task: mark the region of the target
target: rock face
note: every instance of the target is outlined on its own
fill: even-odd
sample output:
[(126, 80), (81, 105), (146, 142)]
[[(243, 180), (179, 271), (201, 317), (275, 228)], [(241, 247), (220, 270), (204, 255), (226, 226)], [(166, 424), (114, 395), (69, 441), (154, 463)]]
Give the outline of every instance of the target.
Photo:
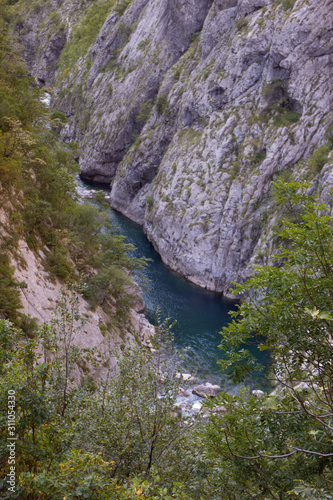
[[(130, 312), (130, 321), (128, 325), (130, 331), (121, 332), (114, 328), (112, 336), (108, 336), (107, 343), (101, 326), (110, 321), (110, 317), (99, 307), (94, 311), (80, 295), (78, 301), (78, 310), (80, 315), (84, 320), (84, 324), (77, 333), (73, 343), (82, 349), (96, 349), (96, 355), (97, 365), (89, 364), (90, 372), (95, 379), (106, 378), (109, 369), (116, 370), (116, 357), (108, 354), (108, 349), (112, 348), (115, 353), (123, 343), (125, 338), (128, 343), (133, 342), (133, 332), (144, 346), (148, 344), (149, 338), (155, 334), (155, 329), (143, 315), (133, 309)], [(19, 240), (17, 254), (21, 257), (19, 262), (12, 258), (12, 263), (15, 267), (15, 280), (26, 283), (26, 288), (22, 289), (21, 295), (22, 311), (26, 315), (37, 319), (38, 324), (49, 324), (56, 313), (61, 289), (70, 296), (70, 292), (58, 282), (50, 279), (49, 275), (44, 269), (42, 263), (43, 255), (33, 253), (29, 248), (24, 240)], [(75, 321), (75, 327), (79, 326), (81, 321)], [(80, 376), (76, 369), (76, 379), (79, 380)], [(104, 360), (100, 359), (100, 355), (104, 355)], [(105, 356), (108, 360), (105, 366)]]
[[(69, 123), (63, 133), (66, 141), (77, 140), (82, 148), (81, 175), (86, 179), (112, 183), (111, 205), (142, 225), (149, 238), (168, 265), (202, 287), (228, 294), (229, 283), (246, 279), (255, 265), (267, 262), (272, 251), (272, 227), (276, 221), (276, 211), (271, 196), (272, 181), (281, 173), (287, 178), (311, 180), (325, 194), (333, 184), (330, 156), (317, 148), (323, 147), (332, 136), (333, 48), (333, 13), (331, 0), (186, 0), (126, 0), (105, 2), (109, 7), (94, 36), (86, 34), (89, 17), (94, 21), (96, 2), (65, 0), (60, 2), (58, 12), (60, 22), (48, 40), (51, 0), (38, 14), (27, 16), (31, 35), (22, 35), (33, 70), (39, 81), (51, 82), (54, 74), (55, 95), (52, 103), (69, 117)], [(44, 29), (37, 29), (36, 19), (44, 19)], [(56, 68), (55, 61), (65, 43)]]

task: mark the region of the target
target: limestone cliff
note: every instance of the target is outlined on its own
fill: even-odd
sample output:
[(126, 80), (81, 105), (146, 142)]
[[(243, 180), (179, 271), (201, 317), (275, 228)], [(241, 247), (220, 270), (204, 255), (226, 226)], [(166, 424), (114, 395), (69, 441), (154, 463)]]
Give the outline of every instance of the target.
[[(78, 311), (80, 318), (74, 320), (74, 324), (77, 329), (73, 342), (82, 349), (94, 350), (94, 359), (98, 362), (89, 364), (89, 372), (95, 379), (105, 377), (110, 369), (114, 370), (117, 363), (115, 354), (124, 341), (132, 343), (135, 335), (143, 343), (149, 346), (149, 340), (155, 331), (153, 327), (142, 313), (144, 309), (144, 303), (137, 285), (133, 285), (129, 292), (138, 297), (129, 312), (129, 319), (121, 330), (118, 325), (114, 325), (110, 316), (99, 306), (93, 310), (89, 304), (82, 296), (78, 295)], [(59, 316), (59, 301), (61, 293), (65, 293), (69, 302), (72, 293), (66, 285), (60, 283), (58, 279), (44, 269), (45, 255), (42, 250), (36, 251), (31, 250), (24, 239), (19, 238), (15, 247), (8, 252), (11, 266), (15, 269), (13, 277), (18, 284), (25, 284), (19, 288), (21, 305), (20, 312), (28, 318), (34, 318), (39, 326), (51, 324), (53, 318)], [(3, 196), (1, 200), (7, 211), (0, 207), (0, 244), (4, 246), (4, 239), (10, 235), (13, 229), (8, 212), (8, 203), (4, 203)], [(80, 371), (76, 369), (75, 374), (77, 381), (80, 377)], [(0, 285), (4, 286), (4, 279)], [(113, 357), (109, 355), (111, 350)]]
[(245, 279), (255, 264), (267, 260), (272, 250), (271, 229), (277, 217), (271, 199), (271, 183), (280, 172), (286, 177), (311, 180), (325, 194), (332, 185), (330, 150), (332, 145), (333, 33), (333, 0), (131, 0), (109, 1), (53, 0), (33, 13), (21, 8), (27, 15), (22, 36), (33, 71), (38, 81), (55, 87), (53, 105), (67, 114), (69, 120), (64, 139), (79, 141), (82, 151), (80, 159), (82, 178), (112, 183), (111, 205), (142, 225), (147, 235), (168, 265), (199, 285), (226, 293), (232, 281)]

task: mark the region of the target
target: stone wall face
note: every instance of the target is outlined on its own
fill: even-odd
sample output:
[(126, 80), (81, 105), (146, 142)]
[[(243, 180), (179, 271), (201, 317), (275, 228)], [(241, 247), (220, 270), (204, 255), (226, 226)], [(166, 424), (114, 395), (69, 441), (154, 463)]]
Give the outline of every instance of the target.
[(169, 266), (201, 286), (228, 294), (229, 283), (246, 279), (255, 264), (268, 263), (272, 250), (272, 229), (278, 216), (271, 197), (271, 184), (280, 174), (298, 180), (307, 179), (326, 195), (332, 185), (331, 160), (329, 154), (323, 165), (307, 161), (315, 151), (326, 144), (333, 131), (332, 97), (333, 81), (333, 3), (329, 0), (214, 0), (134, 0), (110, 11), (94, 42), (71, 67), (64, 67), (63, 55), (72, 42), (79, 20), (90, 16), (86, 3), (64, 0), (59, 7), (63, 28), (47, 41), (42, 31), (35, 32), (35, 38), (43, 49), (35, 52), (31, 40), (25, 43), (36, 78), (55, 84), (54, 106), (67, 114), (69, 122), (63, 136), (66, 141), (77, 140), (83, 150), (80, 160), (82, 176), (87, 179), (112, 183), (111, 205), (142, 225), (149, 238)]

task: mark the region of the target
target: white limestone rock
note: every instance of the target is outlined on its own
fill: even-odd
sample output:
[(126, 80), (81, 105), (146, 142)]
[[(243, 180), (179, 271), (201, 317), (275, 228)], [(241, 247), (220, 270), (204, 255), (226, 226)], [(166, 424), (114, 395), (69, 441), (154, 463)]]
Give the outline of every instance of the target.
[(212, 398), (217, 396), (221, 389), (220, 386), (211, 384), (212, 383), (207, 383), (193, 387), (192, 393), (198, 396), (203, 398), (207, 396), (212, 397)]
[[(333, 65), (332, 10), (328, 1), (297, 1), (290, 10), (274, 0), (169, 0), (133, 0), (122, 14), (111, 11), (94, 43), (72, 67), (55, 69), (64, 43), (69, 43), (82, 12), (76, 0), (64, 0), (60, 7), (50, 0), (38, 13), (23, 15), (29, 28), (21, 31), (32, 70), (39, 82), (49, 84), (56, 73), (56, 92), (52, 104), (67, 114), (69, 122), (62, 135), (66, 141), (78, 140), (82, 152), (80, 163), (82, 177), (97, 181), (112, 182), (110, 201), (112, 206), (140, 224), (167, 265), (200, 286), (229, 295), (231, 281), (244, 281), (258, 264), (267, 263), (274, 249), (271, 235), (275, 220), (275, 210), (271, 194), (271, 185), (281, 171), (293, 171), (296, 178), (303, 178), (305, 166), (297, 162), (309, 157), (332, 132)], [(333, 184), (331, 158), (320, 172), (307, 172), (308, 178), (315, 180), (325, 198)], [(38, 29), (54, 5), (62, 21), (62, 30), (49, 37), (46, 29)]]

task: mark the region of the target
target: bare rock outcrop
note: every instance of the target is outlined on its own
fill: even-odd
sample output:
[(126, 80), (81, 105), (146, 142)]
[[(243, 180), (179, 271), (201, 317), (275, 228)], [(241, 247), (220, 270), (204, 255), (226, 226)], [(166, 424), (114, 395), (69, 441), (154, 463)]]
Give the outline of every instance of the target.
[[(112, 4), (94, 37), (86, 35), (85, 27), (90, 16), (94, 16), (94, 2), (64, 0), (57, 8), (61, 23), (47, 41), (44, 30), (36, 27), (36, 16), (28, 18), (42, 51), (31, 50), (31, 64), (37, 78), (50, 80), (54, 74), (55, 95), (52, 103), (68, 115), (69, 123), (63, 133), (65, 141), (78, 141), (82, 150), (80, 161), (82, 178), (112, 183), (110, 204), (141, 225), (166, 264), (200, 286), (229, 295), (230, 282), (246, 280), (255, 265), (268, 262), (273, 249), (272, 230), (277, 216), (271, 193), (272, 182), (281, 174), (286, 178), (311, 180), (326, 197), (333, 183), (331, 158), (328, 154), (324, 161), (309, 161), (315, 151), (326, 144), (333, 132), (332, 94), (333, 90), (333, 13), (331, 0), (209, 0), (195, 1), (121, 0)], [(45, 7), (40, 14), (47, 25), (50, 21)], [(66, 47), (58, 53), (65, 37)]]
[[(227, 294), (231, 281), (243, 281), (251, 273), (254, 264), (266, 262), (272, 251), (271, 231), (276, 215), (271, 199), (271, 183), (282, 172), (299, 179), (318, 180), (322, 179), (320, 166), (312, 170), (299, 161), (308, 159), (316, 148), (324, 145), (332, 129), (332, 12), (327, 2), (296, 2), (293, 9), (284, 10), (283, 5), (268, 1), (244, 1), (221, 9), (214, 5), (206, 19), (199, 38), (163, 80), (157, 99), (166, 106), (160, 117), (157, 103), (136, 144), (118, 167), (112, 186), (111, 204), (131, 218), (143, 224), (145, 231), (166, 264), (201, 286)], [(152, 172), (157, 173), (151, 181)]]
[[(112, 333), (108, 333), (105, 325), (110, 323), (110, 317), (99, 307), (92, 311), (90, 306), (82, 297), (78, 295), (78, 311), (80, 318), (73, 323), (78, 330), (73, 340), (74, 344), (83, 349), (95, 350), (95, 357), (97, 362), (89, 366), (90, 373), (95, 379), (105, 378), (109, 370), (116, 370), (117, 360), (115, 355), (124, 341), (128, 343), (133, 342), (133, 333), (145, 345), (149, 342), (149, 338), (154, 335), (155, 329), (143, 315), (132, 308), (130, 315), (130, 320), (127, 326), (127, 331), (120, 332), (119, 327), (112, 328)], [(61, 291), (67, 294), (69, 300), (72, 293), (56, 280), (51, 278), (42, 265), (43, 255), (31, 251), (24, 240), (20, 240), (15, 255), (19, 257), (19, 261), (12, 257), (12, 263), (15, 267), (15, 279), (19, 282), (24, 282), (26, 287), (21, 289), (21, 298), (22, 308), (21, 312), (30, 317), (37, 319), (39, 325), (50, 324), (59, 309), (58, 303)], [(80, 372), (77, 367), (75, 373), (76, 379), (80, 379)], [(78, 328), (82, 321), (82, 328)]]

